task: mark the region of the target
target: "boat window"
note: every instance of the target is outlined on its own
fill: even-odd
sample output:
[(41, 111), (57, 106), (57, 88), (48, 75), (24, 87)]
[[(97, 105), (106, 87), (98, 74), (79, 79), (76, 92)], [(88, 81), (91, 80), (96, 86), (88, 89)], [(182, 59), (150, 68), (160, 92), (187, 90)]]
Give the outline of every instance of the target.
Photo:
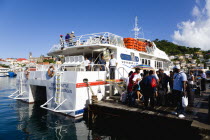
[(148, 61), (148, 65), (150, 65), (151, 64), (149, 59)]
[(142, 64), (144, 64), (144, 59), (142, 59)]
[(155, 69), (157, 66), (157, 61), (155, 61)]
[(145, 63), (147, 66), (147, 59), (145, 59)]

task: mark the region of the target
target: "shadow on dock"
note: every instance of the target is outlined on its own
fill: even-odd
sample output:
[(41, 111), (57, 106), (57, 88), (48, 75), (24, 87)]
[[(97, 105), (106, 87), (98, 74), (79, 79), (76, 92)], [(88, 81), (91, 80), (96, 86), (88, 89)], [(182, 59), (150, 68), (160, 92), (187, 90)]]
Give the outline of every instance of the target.
[(204, 139), (210, 139), (210, 126), (208, 113), (208, 109), (209, 103), (208, 104), (209, 93), (205, 93), (200, 97), (195, 99), (195, 107), (188, 107), (186, 111), (186, 118), (181, 119), (176, 116), (170, 113), (175, 110), (173, 107), (157, 107), (153, 110), (145, 110), (140, 107), (136, 108), (127, 106), (120, 103), (112, 102), (105, 102), (103, 101), (95, 104), (89, 105), (88, 115), (86, 119), (88, 122), (89, 128), (92, 129), (93, 135), (106, 136), (111, 136), (112, 139), (117, 140), (145, 139), (197, 139), (195, 140)]

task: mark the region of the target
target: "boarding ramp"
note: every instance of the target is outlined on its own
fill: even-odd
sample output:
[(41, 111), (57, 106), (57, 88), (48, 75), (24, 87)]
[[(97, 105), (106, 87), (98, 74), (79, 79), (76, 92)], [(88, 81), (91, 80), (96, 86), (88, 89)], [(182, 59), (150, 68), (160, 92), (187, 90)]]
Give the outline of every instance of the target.
[[(124, 69), (126, 68), (120, 67), (117, 69), (116, 70), (117, 79), (119, 80), (110, 79), (110, 78), (105, 81), (110, 84), (109, 89), (109, 99), (114, 100), (120, 101), (118, 100), (120, 100), (120, 96), (124, 93), (125, 93), (127, 88), (125, 80), (128, 75), (128, 72)], [(116, 91), (118, 92), (117, 97), (116, 95)]]

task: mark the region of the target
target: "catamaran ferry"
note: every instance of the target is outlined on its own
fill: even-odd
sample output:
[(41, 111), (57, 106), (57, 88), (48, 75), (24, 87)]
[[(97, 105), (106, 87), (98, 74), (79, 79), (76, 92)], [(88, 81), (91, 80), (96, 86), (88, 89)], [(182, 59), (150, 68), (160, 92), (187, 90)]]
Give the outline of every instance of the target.
[[(9, 97), (25, 101), (29, 103), (33, 103), (37, 101), (46, 101), (40, 106), (43, 108), (55, 112), (66, 114), (75, 117), (83, 115), (84, 109), (94, 100), (93, 97), (97, 97), (98, 100), (101, 100), (111, 98), (116, 92), (122, 94), (125, 90), (123, 78), (124, 79), (128, 77), (128, 72), (133, 71), (133, 67), (137, 65), (148, 65), (152, 67), (156, 70), (161, 68), (168, 72), (171, 63), (166, 53), (157, 48), (154, 42), (149, 42), (145, 39), (141, 38), (126, 38), (108, 32), (96, 33), (77, 36), (73, 38), (71, 43), (62, 42), (52, 47), (48, 54), (50, 56), (66, 58), (62, 64), (48, 65), (37, 65), (36, 71), (25, 72), (19, 72), (17, 76), (17, 91), (11, 94)], [(115, 80), (110, 80), (109, 67), (109, 61), (112, 54), (117, 60), (118, 64), (115, 73)], [(87, 71), (84, 62), (86, 57), (94, 60), (91, 65), (91, 69)], [(100, 67), (103, 65), (96, 63), (103, 57), (106, 62), (105, 69), (101, 71)]]

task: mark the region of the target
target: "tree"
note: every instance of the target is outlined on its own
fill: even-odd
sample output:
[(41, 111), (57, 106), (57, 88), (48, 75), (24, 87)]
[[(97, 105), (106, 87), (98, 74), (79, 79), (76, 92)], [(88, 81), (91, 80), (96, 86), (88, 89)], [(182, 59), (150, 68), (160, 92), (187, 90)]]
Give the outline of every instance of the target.
[(54, 59), (44, 59), (43, 62), (55, 63)]

